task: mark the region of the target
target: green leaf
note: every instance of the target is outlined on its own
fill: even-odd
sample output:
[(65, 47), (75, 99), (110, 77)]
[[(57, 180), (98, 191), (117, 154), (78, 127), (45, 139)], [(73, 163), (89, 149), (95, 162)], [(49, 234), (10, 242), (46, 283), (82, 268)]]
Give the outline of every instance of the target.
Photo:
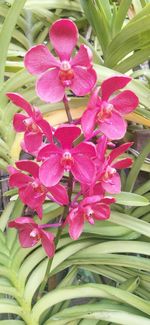
[(145, 159), (149, 153), (150, 151), (150, 143), (147, 143), (147, 144), (141, 152), (140, 154), (135, 161), (128, 175), (126, 182), (125, 191), (129, 192), (133, 192), (132, 191), (138, 175), (140, 171), (140, 169)]
[[(111, 67), (115, 67), (118, 62), (126, 56), (126, 55), (134, 50), (137, 50), (149, 45), (150, 45), (149, 35), (150, 29), (150, 25), (149, 23), (150, 19), (150, 15), (147, 15), (132, 23), (128, 24), (123, 28), (121, 32), (116, 35), (108, 46), (107, 51), (105, 58), (105, 65)], [(118, 46), (119, 43), (119, 48)]]
[(113, 195), (113, 196), (116, 200), (116, 203), (123, 205), (130, 206), (145, 206), (150, 204), (149, 200), (142, 196), (134, 193), (122, 192), (121, 193)]
[[(0, 65), (0, 88), (2, 88), (3, 82), (4, 80), (5, 64), (7, 56), (7, 53), (9, 45), (12, 35), (12, 33), (17, 22), (17, 20), (24, 5), (26, 1), (27, 0), (20, 0), (19, 3), (15, 0), (12, 6), (9, 10), (2, 28), (0, 34), (0, 41), (1, 47), (0, 60), (1, 64)], [(10, 26), (10, 21), (11, 23), (11, 29)]]
[(121, 2), (120, 2), (118, 10), (113, 24), (113, 33), (115, 34), (119, 32), (124, 22), (129, 8), (132, 2), (132, 0), (121, 0)]

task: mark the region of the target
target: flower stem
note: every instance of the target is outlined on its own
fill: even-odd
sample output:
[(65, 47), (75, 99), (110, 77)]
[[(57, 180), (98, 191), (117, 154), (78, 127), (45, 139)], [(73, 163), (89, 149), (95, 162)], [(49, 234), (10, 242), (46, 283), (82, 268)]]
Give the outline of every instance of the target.
[(69, 104), (67, 103), (69, 103), (68, 99), (66, 95), (64, 95), (63, 101), (67, 116), (69, 124), (70, 123), (74, 122), (73, 121), (72, 116), (70, 110)]

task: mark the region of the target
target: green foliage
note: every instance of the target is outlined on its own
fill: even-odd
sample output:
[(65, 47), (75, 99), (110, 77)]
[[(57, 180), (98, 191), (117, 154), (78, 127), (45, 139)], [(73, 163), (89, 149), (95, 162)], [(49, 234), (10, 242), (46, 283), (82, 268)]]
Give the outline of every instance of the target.
[[(22, 249), (19, 244), (16, 231), (7, 228), (7, 221), (21, 215), (23, 208), (22, 203), (12, 195), (17, 194), (13, 191), (5, 194), (12, 196), (0, 219), (0, 314), (5, 320), (0, 320), (1, 324), (11, 325), (66, 324), (74, 325), (107, 324), (111, 323), (122, 324), (150, 325), (150, 303), (150, 279), (149, 275), (150, 269), (149, 251), (150, 225), (149, 205), (150, 195), (150, 180), (134, 189), (136, 180), (145, 159), (150, 150), (148, 144), (143, 150), (140, 156), (136, 159), (133, 167), (124, 182), (124, 191), (117, 196), (117, 201), (112, 208), (111, 218), (107, 221), (97, 222), (92, 226), (86, 223), (80, 240), (73, 242), (68, 236), (67, 230), (65, 228), (59, 242), (49, 275), (49, 286), (41, 299), (37, 302), (37, 293), (44, 276), (48, 261), (40, 244), (31, 249)], [(5, 95), (9, 91), (19, 91), (28, 100), (37, 104), (43, 113), (50, 116), (59, 114), (62, 108), (60, 104), (50, 105), (44, 104), (37, 98), (34, 88), (34, 77), (28, 74), (23, 67), (23, 58), (27, 49), (32, 45), (47, 41), (48, 26), (59, 17), (74, 17), (81, 33), (79, 42), (84, 42), (92, 48), (99, 84), (107, 77), (115, 74), (128, 72), (138, 77), (133, 70), (133, 68), (148, 59), (150, 54), (149, 26), (150, 6), (149, 1), (139, 1), (121, 0), (119, 6), (116, 1), (100, 0), (41, 0), (8, 0), (0, 3), (0, 39), (1, 43), (0, 92), (0, 168), (6, 169), (8, 165), (19, 155), (18, 140), (12, 128), (12, 119), (17, 107), (9, 103)], [(150, 91), (147, 85), (138, 80), (133, 80), (128, 87), (139, 96), (140, 104), (137, 113), (145, 117), (150, 118), (149, 102), (150, 98)], [(61, 216), (62, 209), (53, 203), (46, 203), (44, 207), (44, 214), (43, 223)], [(87, 100), (72, 97), (70, 105), (73, 108), (82, 107), (86, 105)], [(132, 1), (136, 15), (130, 21), (128, 18), (128, 11)], [(88, 20), (93, 29), (89, 38), (84, 36), (88, 26)], [(84, 278), (86, 273), (90, 274), (90, 283), (85, 283)], [(80, 299), (77, 306), (73, 306), (74, 299)], [(81, 272), (84, 275), (81, 282), (78, 277)], [(88, 304), (85, 303), (85, 298), (89, 298)]]

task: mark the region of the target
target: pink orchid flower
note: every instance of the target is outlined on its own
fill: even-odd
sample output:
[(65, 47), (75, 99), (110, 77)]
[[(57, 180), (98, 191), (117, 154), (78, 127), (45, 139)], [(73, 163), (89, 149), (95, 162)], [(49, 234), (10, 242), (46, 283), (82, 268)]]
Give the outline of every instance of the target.
[(27, 101), (19, 94), (15, 93), (7, 93), (7, 97), (17, 106), (21, 107), (28, 114), (26, 115), (19, 113), (14, 114), (13, 125), (14, 127), (17, 132), (25, 132), (24, 135), (24, 145), (23, 145), (29, 153), (33, 153), (37, 151), (42, 144), (43, 136), (44, 134), (51, 143), (52, 139), (52, 131), (51, 127), (47, 121), (43, 119), (42, 115), (39, 109), (38, 108), (33, 106)]
[(94, 220), (105, 220), (109, 218), (110, 216), (110, 209), (109, 205), (114, 202), (115, 202), (115, 198), (100, 198), (102, 197), (98, 195), (95, 195), (84, 198), (75, 208), (72, 208), (68, 215), (66, 221), (69, 225), (69, 233), (71, 238), (75, 240), (78, 239), (81, 234), (83, 230), (85, 220), (86, 222), (87, 220), (90, 224), (94, 224)]
[(90, 144), (85, 142), (79, 144), (73, 148), (73, 141), (77, 139), (81, 133), (79, 126), (69, 125), (66, 124), (58, 127), (54, 134), (54, 138), (56, 138), (60, 145), (51, 144), (45, 145), (45, 147), (40, 150), (37, 159), (40, 160), (44, 160), (40, 168), (39, 173), (39, 177), (42, 183), (46, 186), (53, 186), (59, 182), (63, 175), (64, 171), (71, 172), (77, 181), (84, 183), (91, 183), (94, 177), (95, 173), (95, 166), (92, 160), (96, 155), (95, 145), (91, 143)]
[[(20, 169), (18, 170), (10, 166), (8, 169), (10, 173), (9, 183), (11, 187), (18, 187), (19, 189), (19, 196), (23, 203), (27, 205), (32, 209), (36, 211), (39, 217), (42, 218), (42, 205), (47, 197), (61, 205), (67, 205), (69, 201), (66, 189), (60, 184), (58, 184), (52, 187), (45, 187), (41, 182), (39, 179), (39, 168), (38, 164), (32, 161), (26, 160), (23, 160), (16, 162), (16, 166)], [(21, 171), (28, 172), (31, 176), (27, 175)]]
[(92, 67), (92, 51), (85, 45), (81, 45), (77, 54), (72, 58), (72, 52), (77, 43), (78, 37), (78, 31), (76, 26), (70, 19), (60, 19), (52, 24), (49, 34), (50, 40), (59, 59), (56, 58), (51, 54), (46, 46), (41, 44), (33, 47), (26, 53), (24, 61), (25, 66), (30, 73), (34, 75), (39, 75), (36, 86), (36, 90), (39, 97), (46, 102), (54, 103), (62, 100), (64, 96), (66, 88), (70, 88), (76, 96), (83, 96), (90, 92), (94, 86), (97, 78), (96, 73)]
[(112, 150), (110, 154), (106, 157), (105, 156), (106, 151), (107, 147), (107, 138), (104, 136), (102, 136), (99, 141), (97, 145), (97, 156), (98, 158), (96, 162), (97, 168), (96, 183), (93, 188), (93, 192), (94, 194), (98, 194), (100, 190), (101, 186), (106, 192), (113, 194), (119, 193), (121, 190), (121, 182), (119, 172), (118, 174), (117, 169), (121, 169), (128, 168), (132, 165), (133, 160), (129, 157), (121, 159), (117, 161), (113, 161), (125, 152), (133, 143), (131, 142), (125, 143), (116, 148)]
[(113, 93), (126, 86), (132, 78), (125, 76), (114, 76), (102, 82), (101, 89), (101, 97), (99, 96), (99, 92), (100, 88), (96, 88), (92, 95), (88, 104), (87, 110), (84, 112), (81, 121), (82, 128), (86, 139), (92, 137), (93, 132), (96, 125), (97, 125), (99, 131), (106, 135), (109, 139), (113, 140), (122, 138), (125, 134), (126, 130), (126, 122), (123, 116), (133, 111), (137, 107), (139, 102), (137, 96), (133, 92), (129, 90), (125, 90), (121, 93), (110, 99), (110, 97)]
[[(54, 253), (55, 253), (54, 236), (52, 233), (44, 231), (41, 227), (40, 225), (36, 224), (34, 220), (32, 218), (28, 217), (21, 217), (16, 219), (9, 222), (8, 225), (9, 227), (18, 229), (19, 235), (19, 240), (22, 247), (25, 248), (33, 247), (35, 245), (40, 241), (48, 257), (53, 257)], [(42, 227), (44, 226), (43, 224)]]

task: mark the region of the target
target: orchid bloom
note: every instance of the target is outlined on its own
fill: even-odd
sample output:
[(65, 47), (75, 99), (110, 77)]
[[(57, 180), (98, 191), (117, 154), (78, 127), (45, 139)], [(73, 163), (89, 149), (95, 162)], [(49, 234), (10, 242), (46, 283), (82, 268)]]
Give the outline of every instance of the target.
[(125, 90), (121, 93), (110, 99), (110, 97), (113, 93), (126, 86), (130, 82), (131, 78), (126, 76), (114, 76), (102, 82), (101, 87), (101, 97), (99, 96), (99, 92), (100, 88), (96, 88), (92, 95), (88, 104), (87, 110), (83, 114), (81, 120), (82, 129), (86, 139), (91, 138), (94, 130), (95, 126), (97, 126), (99, 131), (108, 137), (108, 139), (114, 140), (122, 138), (125, 134), (126, 130), (126, 122), (123, 117), (124, 115), (129, 113), (133, 111), (138, 105), (138, 98), (133, 92), (129, 90)]
[(78, 31), (76, 26), (70, 19), (60, 19), (53, 23), (50, 29), (49, 35), (51, 43), (55, 51), (59, 58), (55, 58), (49, 51), (45, 45), (41, 44), (33, 47), (26, 53), (24, 61), (25, 66), (30, 73), (34, 75), (39, 75), (36, 86), (36, 90), (38, 95), (43, 101), (52, 103), (60, 101), (64, 98), (66, 88), (70, 88), (76, 96), (83, 96), (90, 92), (96, 83), (96, 73), (92, 67), (92, 51), (85, 45), (81, 45), (77, 54), (72, 59), (71, 55), (77, 43), (78, 37)]
[(83, 230), (85, 220), (86, 221), (87, 221), (92, 225), (94, 224), (94, 220), (105, 220), (109, 218), (110, 216), (110, 209), (109, 205), (114, 202), (115, 202), (115, 198), (102, 198), (102, 197), (98, 195), (94, 195), (85, 198), (79, 203), (78, 204), (75, 208), (71, 209), (67, 217), (66, 221), (69, 225), (69, 233), (71, 238), (75, 240), (78, 239), (81, 234)]
[(113, 194), (119, 193), (121, 190), (121, 182), (119, 172), (118, 174), (117, 169), (129, 168), (132, 164), (132, 159), (128, 157), (129, 158), (124, 158), (114, 162), (114, 160), (124, 153), (133, 143), (131, 142), (125, 143), (116, 148), (112, 150), (110, 154), (105, 158), (105, 155), (107, 147), (107, 138), (104, 136), (102, 136), (99, 141), (97, 145), (97, 157), (98, 157), (96, 162), (97, 168), (97, 173), (96, 178), (97, 182), (93, 188), (93, 192), (94, 194), (98, 194), (100, 190), (101, 186), (106, 192)]
[(7, 93), (7, 97), (17, 106), (22, 108), (27, 114), (28, 115), (20, 114), (22, 113), (17, 113), (14, 115), (13, 124), (14, 127), (17, 132), (25, 132), (24, 135), (24, 143), (23, 145), (29, 153), (33, 153), (37, 151), (41, 145), (43, 140), (43, 136), (44, 134), (51, 143), (52, 139), (52, 131), (51, 127), (47, 121), (43, 119), (42, 115), (39, 109), (38, 108), (33, 106), (20, 95), (16, 93)]
[(96, 155), (95, 145), (91, 143), (81, 143), (73, 148), (73, 141), (77, 139), (81, 133), (79, 126), (69, 125), (65, 124), (58, 127), (54, 134), (54, 138), (56, 138), (60, 145), (50, 144), (44, 146), (39, 152), (37, 159), (40, 160), (44, 160), (39, 170), (39, 177), (41, 181), (46, 187), (53, 186), (59, 182), (63, 175), (64, 171), (71, 172), (76, 180), (82, 183), (91, 183), (95, 174), (95, 166), (92, 160)]
[(53, 234), (42, 229), (44, 226), (43, 224), (41, 228), (41, 226), (35, 223), (35, 221), (30, 217), (21, 217), (14, 220), (13, 220), (8, 223), (8, 226), (12, 228), (16, 228), (18, 230), (19, 234), (19, 240), (22, 247), (25, 248), (33, 247), (35, 245), (40, 241), (45, 251), (49, 258), (54, 256), (55, 250), (54, 240), (54, 236)]
[[(60, 184), (58, 184), (52, 187), (46, 187), (40, 182), (39, 177), (39, 168), (38, 164), (32, 161), (26, 160), (22, 160), (17, 162), (16, 161), (16, 165), (19, 169), (19, 170), (12, 167), (8, 167), (8, 169), (10, 173), (9, 183), (11, 187), (18, 187), (19, 191), (19, 196), (23, 203), (27, 205), (32, 209), (36, 211), (39, 217), (42, 218), (42, 205), (47, 197), (60, 204), (61, 205), (67, 205), (69, 201), (66, 189)], [(28, 172), (31, 176), (27, 175), (21, 171)]]

